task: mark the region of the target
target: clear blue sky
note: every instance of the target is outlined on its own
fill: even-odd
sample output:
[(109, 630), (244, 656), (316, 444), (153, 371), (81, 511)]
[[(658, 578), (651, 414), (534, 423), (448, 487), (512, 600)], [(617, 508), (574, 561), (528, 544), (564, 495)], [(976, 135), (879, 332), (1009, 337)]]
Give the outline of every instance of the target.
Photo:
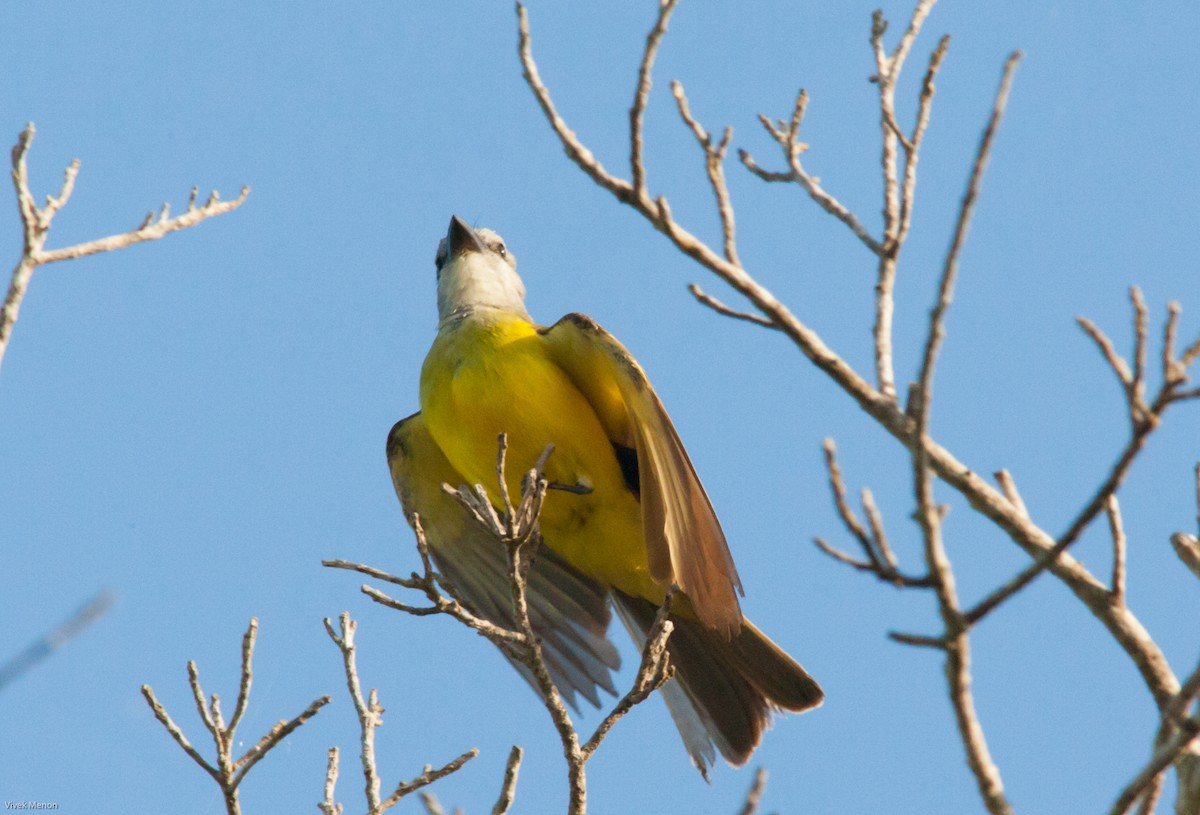
[[(361, 673), (389, 710), (378, 739), (385, 786), (478, 745), (482, 757), (434, 791), (474, 815), (491, 809), (511, 743), (526, 747), (517, 811), (561, 812), (565, 789), (557, 741), (536, 699), (489, 645), (448, 621), (407, 618), (369, 603), (351, 575), (322, 569), (321, 558), (347, 557), (405, 573), (417, 562), (383, 463), (386, 430), (417, 407), (417, 374), (435, 327), (433, 251), (452, 213), (501, 231), (520, 260), (533, 315), (545, 322), (582, 310), (616, 333), (643, 363), (670, 411), (722, 518), (747, 588), (747, 613), (821, 679), (829, 699), (819, 712), (778, 721), (752, 763), (772, 771), (766, 807), (778, 812), (981, 812), (945, 698), (939, 656), (888, 642), (887, 630), (937, 631), (932, 599), (877, 584), (819, 555), (814, 535), (848, 546), (825, 487), (819, 440), (835, 437), (850, 488), (873, 487), (902, 560), (919, 569), (908, 462), (894, 443), (780, 338), (701, 309), (684, 290), (693, 279), (723, 297), (722, 288), (568, 164), (519, 75), (514, 14), (508, 3), (27, 4), (1, 57), (0, 133), (9, 145), (29, 119), (40, 129), (29, 161), (38, 198), (55, 189), (70, 158), (83, 159), (76, 193), (49, 238), (53, 247), (131, 228), (165, 199), (182, 208), (189, 187), (254, 190), (242, 210), (157, 243), (38, 271), (0, 375), (0, 656), (14, 653), (104, 587), (120, 595), (109, 616), (0, 695), (0, 799), (57, 801), (64, 813), (220, 812), (218, 791), (154, 722), (137, 689), (149, 682), (197, 744), (210, 749), (189, 699), (184, 664), (197, 659), (206, 688), (233, 700), (240, 637), (251, 615), (262, 620), (254, 696), (243, 729), (245, 745), (325, 692), (336, 700), (253, 771), (242, 792), (245, 813), (310, 812), (321, 795), (325, 749), (338, 743), (347, 753), (339, 796), (351, 813), (362, 809), (355, 720), (321, 618), (348, 609), (360, 621)], [(944, 3), (933, 12), (900, 95), (906, 121), (924, 59), (942, 32), (952, 34), (921, 169), (917, 212), (897, 291), (897, 367), (910, 379), (957, 200), (1007, 52), (1026, 50), (966, 253), (935, 398), (933, 434), (980, 474), (1010, 468), (1038, 522), (1059, 532), (1097, 484), (1125, 437), (1124, 405), (1108, 371), (1073, 321), (1087, 314), (1128, 348), (1127, 286), (1142, 284), (1158, 331), (1167, 299), (1184, 302), (1183, 336), (1200, 332), (1195, 236), (1200, 226), (1195, 3)], [(880, 202), (868, 3), (688, 2), (677, 11), (659, 60), (647, 123), (649, 181), (691, 230), (717, 237), (701, 156), (674, 112), (667, 81), (683, 80), (697, 116), (713, 130), (728, 122), (765, 167), (779, 162), (754, 115), (786, 115), (798, 86), (810, 89), (806, 165), (877, 232)], [(986, 622), (974, 636), (977, 705), (1013, 803), (1023, 815), (1102, 811), (1148, 754), (1155, 714), (1134, 670), (1092, 617), (1050, 577)], [(745, 265), (861, 372), (869, 371), (872, 265), (863, 247), (794, 188), (763, 185), (731, 165)], [(1168, 534), (1195, 524), (1190, 469), (1200, 457), (1200, 405), (1171, 413), (1120, 495), (1130, 538), (1129, 602), (1182, 674), (1196, 664), (1200, 593), (1169, 550)], [(648, 1), (566, 9), (535, 1), (530, 10), (539, 65), (566, 118), (611, 170), (622, 171), (635, 64), (657, 4)], [(589, 768), (594, 811), (734, 812), (753, 774), (721, 766), (706, 786), (691, 767), (658, 699), (624, 720)], [(974, 600), (1027, 562), (1015, 547), (940, 486), (953, 508), (945, 530), (964, 598)], [(1108, 536), (1099, 524), (1076, 553), (1098, 574), (1108, 573)], [(12, 204), (0, 219), (0, 244), (16, 262), (20, 228)], [(885, 12), (900, 29), (911, 7), (887, 2)]]

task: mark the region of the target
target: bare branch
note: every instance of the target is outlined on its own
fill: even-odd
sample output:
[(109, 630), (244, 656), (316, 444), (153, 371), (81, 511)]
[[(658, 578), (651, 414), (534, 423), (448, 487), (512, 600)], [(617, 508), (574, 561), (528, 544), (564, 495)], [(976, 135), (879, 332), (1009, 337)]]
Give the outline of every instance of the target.
[(706, 293), (695, 282), (688, 285), (689, 292), (702, 304), (721, 314), (732, 318), (746, 321), (767, 328), (774, 329), (778, 327), (767, 318), (748, 312), (740, 311), (733, 309), (714, 297)]
[[(252, 677), (251, 665), (257, 629), (257, 619), (253, 618), (243, 639), (242, 660), (242, 678), (236, 714), (228, 726), (224, 723), (217, 694), (212, 694), (210, 703), (206, 705), (195, 662), (188, 662), (189, 684), (201, 719), (213, 738), (217, 755), (215, 766), (204, 759), (192, 745), (156, 698), (150, 686), (142, 685), (142, 693), (155, 716), (179, 746), (216, 781), (221, 789), (226, 808), (227, 815), (240, 815), (238, 788), (252, 767), (292, 732), (311, 718), (330, 700), (329, 695), (316, 699), (301, 714), (290, 721), (280, 721), (236, 762), (232, 756), (232, 749), (236, 741), (236, 726), (247, 706)], [(336, 776), (336, 767), (331, 772)]]
[(1116, 351), (1111, 341), (1096, 325), (1086, 318), (1080, 316), (1075, 319), (1080, 326), (1094, 341), (1124, 388), (1128, 392), (1134, 381), (1133, 376), (1126, 362)]
[(142, 693), (153, 713), (170, 735), (186, 754), (211, 776), (220, 783), (220, 777), (216, 770), (201, 756), (155, 696), (151, 687), (144, 684), (141, 688)]
[[(817, 368), (826, 374), (867, 413), (909, 450), (924, 445), (929, 463), (939, 478), (966, 497), (972, 506), (1000, 528), (1031, 557), (1042, 558), (1057, 544), (1054, 538), (1017, 509), (1012, 502), (931, 437), (918, 438), (912, 418), (899, 408), (894, 399), (873, 387), (824, 342), (820, 335), (799, 319), (767, 289), (742, 268), (734, 265), (674, 220), (662, 197), (635, 196), (630, 185), (606, 172), (560, 117), (537, 73), (531, 49), (527, 16), (519, 7), (521, 59), (526, 80), (569, 157), (588, 176), (622, 202), (634, 208), (682, 252), (729, 284), (784, 333)], [(1163, 654), (1138, 619), (1127, 607), (1113, 607), (1106, 582), (1100, 581), (1078, 561), (1065, 552), (1056, 556), (1047, 566), (1105, 626), (1134, 663), (1158, 705), (1178, 689), (1178, 682)], [(1200, 340), (1196, 341), (1194, 356), (1200, 356)]]
[(789, 128), (777, 126), (761, 113), (759, 119), (767, 131), (779, 144), (790, 172), (774, 173), (761, 169), (746, 149), (738, 150), (739, 159), (751, 173), (768, 182), (793, 182), (799, 184), (820, 207), (846, 225), (874, 254), (883, 252), (883, 246), (874, 239), (851, 211), (821, 186), (820, 179), (809, 174), (803, 167), (800, 157), (809, 147), (799, 140), (799, 129), (808, 104), (808, 93), (802, 88), (797, 96)]
[(1106, 505), (1106, 509), (1109, 521), (1110, 532), (1113, 542), (1113, 558), (1111, 588), (1114, 603), (1125, 604), (1126, 584), (1126, 538), (1123, 527), (1118, 501), (1115, 495), (1109, 495)]
[(338, 747), (331, 747), (328, 752), (326, 777), (324, 787), (324, 796), (322, 801), (318, 806), (323, 815), (342, 815), (343, 806), (335, 802), (334, 796), (339, 769), (339, 751)]
[(739, 811), (739, 815), (755, 815), (758, 810), (762, 796), (765, 791), (768, 776), (766, 771), (763, 767), (756, 770), (753, 782), (747, 794), (742, 807)]
[(521, 747), (515, 745), (510, 752), (506, 765), (504, 779), (500, 795), (492, 811), (492, 815), (507, 815), (515, 799), (515, 792), (520, 766), (523, 756), (523, 751)]
[(1200, 539), (1182, 532), (1177, 532), (1171, 536), (1170, 541), (1178, 557), (1196, 576), (1200, 578)]
[(459, 770), (469, 761), (476, 757), (479, 752), (477, 748), (472, 748), (442, 767), (435, 770), (428, 764), (419, 776), (409, 781), (401, 782), (389, 797), (383, 801), (375, 812), (381, 813), (392, 807), (407, 795)]
[(136, 230), (55, 250), (44, 250), (53, 217), (63, 208), (70, 198), (80, 166), (77, 158), (65, 170), (63, 183), (57, 196), (47, 196), (45, 206), (38, 208), (28, 185), (27, 154), (37, 131), (31, 121), (20, 135), (12, 151), (12, 177), (23, 227), (24, 244), (21, 257), (14, 269), (3, 306), (0, 310), (0, 359), (1, 363), (34, 271), (38, 266), (124, 248), (145, 241), (158, 239), (169, 233), (194, 226), (207, 219), (237, 209), (249, 195), (249, 187), (243, 187), (240, 196), (232, 202), (220, 203), (215, 191), (203, 207), (191, 209), (186, 215), (167, 220), (165, 207), (162, 219), (153, 224), (149, 218)]
[(584, 761), (590, 759), (615, 724), (635, 706), (646, 700), (655, 691), (662, 687), (673, 675), (667, 651), (667, 644), (674, 627), (669, 617), (677, 587), (673, 587), (667, 593), (647, 634), (640, 665), (631, 688), (602, 721), (580, 751)]
[(722, 229), (725, 260), (736, 266), (741, 265), (736, 248), (736, 235), (734, 211), (724, 173), (724, 162), (732, 136), (732, 128), (726, 127), (721, 140), (714, 146), (710, 135), (692, 115), (681, 83), (676, 81), (672, 83), (672, 91), (685, 124), (691, 129), (705, 155), (706, 161), (706, 171), (715, 196)]
[[(961, 253), (973, 214), (984, 171), (989, 160), (993, 141), (1005, 109), (1015, 70), (1021, 58), (1020, 52), (1014, 52), (1007, 60), (999, 88), (994, 101), (991, 115), (978, 147), (966, 191), (961, 203), (953, 238), (943, 266), (937, 301), (931, 312), (930, 321), (915, 399), (910, 402), (910, 415), (916, 409), (915, 418), (919, 428), (923, 420), (927, 422), (933, 375), (937, 357), (944, 334), (944, 319), (951, 302)], [(917, 435), (924, 435), (919, 429)]]
[(887, 542), (881, 517), (869, 490), (863, 490), (863, 506), (871, 525), (870, 533), (864, 526), (846, 500), (846, 489), (836, 454), (836, 446), (832, 439), (825, 439), (823, 447), (830, 485), (836, 509), (845, 527), (858, 542), (866, 557), (867, 561), (861, 561), (834, 548), (819, 537), (814, 542), (827, 555), (860, 571), (872, 573), (878, 578), (899, 587), (931, 588), (934, 584), (929, 576), (913, 577), (904, 574), (897, 569), (896, 559)]
[(1029, 514), (1023, 500), (1020, 495), (1015, 482), (1010, 473), (1005, 469), (1001, 469), (994, 474), (995, 479), (1000, 485), (1006, 497), (1013, 506), (1024, 518), (1029, 519)]
[(659, 45), (666, 32), (668, 22), (678, 0), (659, 0), (659, 11), (654, 27), (648, 35), (639, 70), (635, 98), (630, 110), (631, 173), (633, 190), (640, 196), (646, 195), (642, 124), (652, 82), (652, 69)]

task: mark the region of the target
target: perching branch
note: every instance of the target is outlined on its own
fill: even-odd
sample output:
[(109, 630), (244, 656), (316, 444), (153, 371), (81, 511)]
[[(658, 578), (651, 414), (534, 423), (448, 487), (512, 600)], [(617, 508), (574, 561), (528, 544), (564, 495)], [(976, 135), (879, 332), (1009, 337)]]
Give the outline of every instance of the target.
[(27, 164), (27, 155), (36, 131), (33, 123), (29, 123), (19, 137), (12, 151), (12, 177), (23, 227), (23, 252), (14, 270), (0, 316), (0, 360), (1, 364), (34, 270), (41, 265), (125, 248), (145, 241), (156, 240), (172, 232), (192, 227), (209, 218), (232, 211), (244, 203), (249, 193), (249, 187), (244, 185), (238, 198), (227, 202), (221, 202), (215, 190), (204, 204), (197, 206), (197, 188), (192, 189), (186, 213), (171, 218), (169, 205), (164, 203), (159, 212), (150, 211), (139, 227), (130, 231), (58, 249), (46, 250), (45, 245), (54, 217), (66, 204), (71, 196), (81, 162), (76, 158), (67, 168), (58, 196), (47, 196), (45, 206), (38, 207), (29, 188)]
[[(540, 542), (538, 522), (547, 490), (551, 488), (542, 471), (554, 445), (547, 446), (533, 468), (523, 477), (521, 499), (514, 505), (505, 481), (507, 436), (500, 433), (496, 469), (500, 511), (482, 485), (453, 487), (443, 484), (443, 490), (457, 499), (472, 520), (496, 539), (507, 551), (514, 626), (510, 630), (473, 613), (455, 593), (455, 587), (434, 571), (423, 529), (415, 514), (412, 519), (423, 572), (404, 579), (364, 565), (342, 561), (323, 561), (326, 566), (351, 570), (422, 593), (430, 604), (414, 608), (365, 585), (361, 590), (377, 602), (416, 616), (446, 614), (482, 634), (508, 657), (526, 667), (558, 733), (567, 763), (570, 814), (581, 815), (586, 812), (586, 765), (614, 724), (672, 677), (665, 645), (674, 625), (667, 619), (673, 592), (669, 592), (648, 635), (641, 664), (631, 689), (609, 712), (586, 743), (582, 743), (562, 697), (553, 680), (531, 620), (528, 599), (528, 571)], [(502, 813), (510, 806), (520, 755), (514, 749), (497, 811)]]
[(221, 713), (219, 696), (213, 693), (207, 701), (199, 682), (196, 662), (188, 662), (189, 683), (203, 723), (214, 740), (217, 753), (216, 767), (209, 763), (190, 742), (157, 699), (149, 685), (142, 685), (142, 693), (155, 716), (184, 752), (213, 778), (221, 788), (228, 815), (240, 815), (238, 788), (252, 767), (293, 731), (305, 723), (332, 699), (327, 695), (316, 699), (300, 714), (289, 721), (281, 720), (237, 760), (233, 758), (233, 747), (236, 741), (236, 729), (247, 706), (252, 677), (251, 665), (258, 627), (258, 619), (252, 618), (242, 643), (241, 681), (233, 719), (226, 726)]

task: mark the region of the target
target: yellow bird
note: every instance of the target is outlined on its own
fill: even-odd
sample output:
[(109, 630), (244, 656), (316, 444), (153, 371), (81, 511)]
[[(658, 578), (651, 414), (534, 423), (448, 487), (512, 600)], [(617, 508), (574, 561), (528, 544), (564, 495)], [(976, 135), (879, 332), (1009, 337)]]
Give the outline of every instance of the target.
[(515, 259), (497, 233), (473, 229), (455, 216), (437, 252), (439, 328), (420, 375), (420, 414), (398, 423), (389, 437), (388, 456), (394, 482), (406, 512), (421, 514), (435, 560), (479, 611), (505, 620), (507, 588), (503, 551), (482, 533), (472, 532), (464, 512), (440, 492), (440, 483), (493, 483), (498, 434), (507, 433), (509, 491), (519, 495), (520, 479), (550, 442), (556, 446), (544, 470), (552, 488), (544, 504), (539, 527), (549, 556), (531, 582), (539, 634), (552, 640), (548, 650), (558, 687), (597, 703), (595, 687), (612, 688), (606, 670), (617, 666), (611, 644), (602, 641), (608, 613), (595, 599), (607, 592), (635, 640), (642, 641), (669, 586), (679, 587), (668, 648), (677, 677), (664, 688), (664, 697), (694, 763), (705, 773), (718, 751), (732, 764), (743, 765), (758, 745), (773, 709), (800, 711), (820, 705), (824, 692), (804, 669), (741, 615), (741, 585), (716, 515), (671, 422), (640, 366), (617, 340), (584, 315), (571, 313), (549, 328), (536, 325), (527, 312)]

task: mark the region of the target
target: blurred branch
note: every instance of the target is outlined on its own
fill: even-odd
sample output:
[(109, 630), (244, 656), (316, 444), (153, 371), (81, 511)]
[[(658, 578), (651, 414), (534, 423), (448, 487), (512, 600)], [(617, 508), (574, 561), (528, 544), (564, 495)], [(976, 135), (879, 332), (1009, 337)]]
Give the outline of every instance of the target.
[(328, 695), (315, 700), (300, 714), (289, 721), (282, 719), (236, 761), (232, 752), (238, 724), (247, 707), (252, 677), (252, 660), (259, 622), (253, 617), (242, 642), (241, 681), (233, 719), (226, 726), (221, 712), (219, 696), (214, 693), (207, 700), (199, 682), (198, 671), (194, 661), (188, 663), (189, 682), (201, 719), (214, 741), (217, 753), (216, 767), (209, 763), (190, 742), (157, 699), (150, 685), (142, 685), (142, 693), (155, 716), (184, 752), (188, 755), (218, 783), (223, 794), (227, 815), (240, 815), (238, 788), (252, 767), (293, 731), (305, 723), (332, 699)]
[(36, 132), (33, 122), (20, 134), (12, 152), (12, 177), (23, 227), (23, 249), (21, 257), (14, 269), (7, 295), (0, 313), (0, 360), (1, 364), (34, 270), (41, 265), (125, 248), (141, 242), (159, 239), (169, 233), (194, 226), (209, 218), (232, 211), (244, 203), (249, 193), (249, 186), (244, 186), (236, 200), (221, 202), (215, 190), (203, 205), (197, 205), (197, 188), (192, 189), (187, 210), (183, 215), (171, 217), (169, 205), (164, 203), (160, 210), (150, 212), (137, 229), (51, 251), (44, 249), (53, 218), (66, 204), (71, 196), (81, 162), (76, 158), (67, 168), (58, 196), (47, 196), (45, 206), (38, 207), (29, 188), (27, 164), (27, 154)]
[(760, 804), (761, 798), (765, 791), (768, 776), (767, 772), (763, 767), (756, 770), (753, 782), (747, 793), (742, 807), (739, 811), (738, 815), (756, 815)]
[(16, 680), (68, 642), (101, 617), (115, 604), (116, 596), (113, 592), (105, 590), (87, 602), (67, 620), (0, 665), (0, 690)]

